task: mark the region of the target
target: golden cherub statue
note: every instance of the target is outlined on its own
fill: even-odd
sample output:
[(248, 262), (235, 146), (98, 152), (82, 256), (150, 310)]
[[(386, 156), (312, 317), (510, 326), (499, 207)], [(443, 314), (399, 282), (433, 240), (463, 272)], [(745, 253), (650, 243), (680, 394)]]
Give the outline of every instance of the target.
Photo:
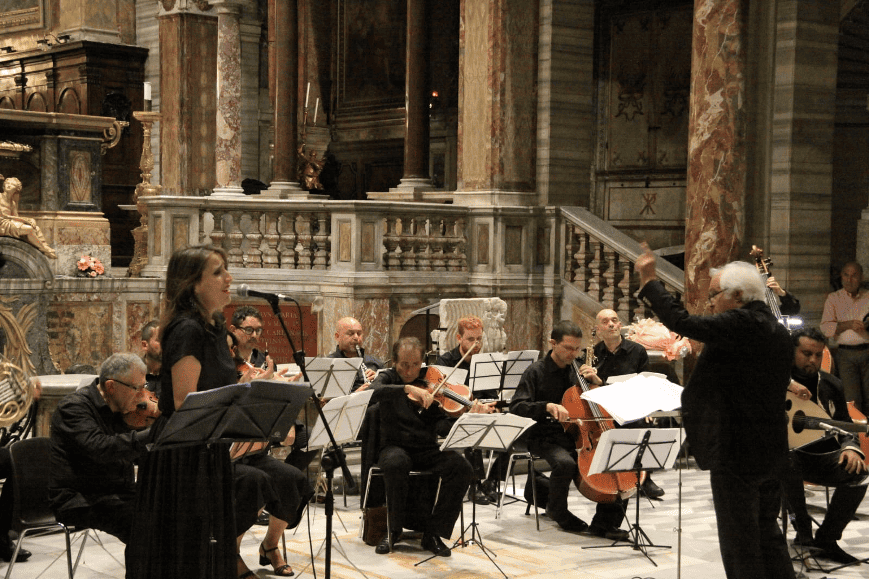
[[(39, 227), (33, 219), (19, 216), (18, 209), (22, 187), (20, 180), (14, 177), (4, 179), (2, 194), (0, 194), (0, 236), (14, 237), (26, 241), (41, 251), (48, 257), (53, 259), (57, 257), (55, 251), (47, 245), (46, 241)], [(3, 179), (1, 174), (0, 179)]]

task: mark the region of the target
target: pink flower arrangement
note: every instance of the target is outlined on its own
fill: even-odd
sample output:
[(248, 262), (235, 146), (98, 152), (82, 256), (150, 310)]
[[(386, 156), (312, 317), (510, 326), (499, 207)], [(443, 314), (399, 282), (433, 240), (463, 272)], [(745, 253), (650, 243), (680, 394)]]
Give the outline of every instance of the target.
[(76, 275), (79, 277), (96, 277), (105, 273), (105, 269), (100, 260), (88, 255), (83, 255), (77, 262), (77, 268)]

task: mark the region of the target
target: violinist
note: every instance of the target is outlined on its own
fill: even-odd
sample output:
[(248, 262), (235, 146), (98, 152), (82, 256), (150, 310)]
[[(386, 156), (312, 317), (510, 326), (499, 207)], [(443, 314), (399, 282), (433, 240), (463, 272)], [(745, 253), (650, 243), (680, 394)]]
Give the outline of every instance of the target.
[[(466, 372), (465, 385), (469, 386), (471, 357), (480, 352), (484, 330), (482, 321), (476, 316), (464, 316), (457, 321), (456, 347), (439, 355), (436, 360), (436, 365), (452, 368), (456, 367)], [(500, 480), (505, 476), (507, 466), (504, 452), (499, 454), (487, 478), (480, 486), (475, 485), (476, 495), (469, 498), (479, 504), (498, 504)], [(474, 468), (476, 479), (482, 479), (486, 476), (483, 461), (482, 452), (478, 449), (466, 449), (465, 455)], [(488, 399), (497, 397), (497, 391), (489, 390), (477, 393), (478, 398)]]
[(58, 521), (68, 525), (99, 529), (115, 536), (126, 544), (130, 538), (136, 494), (134, 464), (145, 451), (145, 444), (150, 442), (150, 429), (135, 432), (125, 423), (124, 414), (132, 410), (138, 399), (137, 393), (145, 387), (146, 365), (133, 353), (118, 353), (111, 356), (101, 365), (99, 377), (93, 383), (66, 396), (59, 404), (51, 419), (51, 479), (49, 496)]
[[(588, 530), (587, 523), (569, 511), (567, 502), (570, 485), (577, 476), (579, 471), (575, 441), (566, 431), (561, 424), (569, 419), (569, 413), (561, 403), (564, 393), (575, 384), (571, 364), (582, 349), (582, 330), (570, 320), (562, 320), (554, 325), (549, 342), (551, 349), (543, 358), (535, 362), (524, 371), (510, 405), (510, 412), (536, 420), (526, 433), (529, 449), (532, 453), (545, 459), (551, 468), (549, 492), (546, 513), (562, 530), (579, 533)], [(533, 484), (530, 475), (528, 484)]]
[[(858, 560), (838, 546), (837, 542), (863, 500), (867, 490), (866, 476), (867, 470), (858, 440), (850, 436), (836, 436), (839, 448), (835, 455), (836, 461), (827, 462), (821, 452), (813, 452), (813, 447), (825, 442), (817, 441), (789, 453), (789, 468), (783, 476), (783, 491), (794, 515), (795, 545), (818, 548), (818, 556), (843, 564), (854, 563)], [(792, 333), (795, 353), (789, 390), (801, 399), (811, 401), (821, 406), (833, 420), (851, 422), (840, 380), (820, 368), (826, 341), (824, 335), (816, 328), (802, 328)], [(803, 480), (835, 487), (824, 519), (813, 537), (810, 516), (807, 511)]]
[[(375, 548), (377, 554), (386, 554), (401, 536), (404, 521), (410, 470), (429, 470), (441, 478), (441, 486), (432, 516), (426, 520), (421, 546), (438, 556), (447, 557), (452, 553), (441, 538), (449, 539), (461, 510), (463, 497), (473, 477), (472, 468), (462, 455), (450, 450), (440, 451), (435, 428), (445, 415), (438, 406), (426, 380), (426, 370), (423, 366), (424, 349), (420, 341), (412, 337), (398, 339), (392, 349), (393, 367), (380, 373), (371, 386), (373, 393), (370, 404), (379, 403), (380, 413), (380, 447), (377, 463), (383, 472), (390, 517), (391, 535)], [(492, 406), (473, 402), (470, 412), (485, 413), (492, 412)]]
[(252, 306), (241, 306), (235, 309), (228, 328), (235, 339), (235, 352), (242, 361), (254, 368), (266, 368), (268, 353), (258, 349), (263, 331), (263, 321), (262, 314)]

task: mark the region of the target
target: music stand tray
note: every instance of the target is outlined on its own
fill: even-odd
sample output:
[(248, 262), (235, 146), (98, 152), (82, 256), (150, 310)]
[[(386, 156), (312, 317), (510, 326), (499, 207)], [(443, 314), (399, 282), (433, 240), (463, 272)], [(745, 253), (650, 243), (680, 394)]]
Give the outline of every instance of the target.
[(655, 545), (639, 525), (640, 477), (641, 471), (654, 471), (673, 467), (678, 455), (681, 441), (681, 428), (668, 428), (664, 429), (613, 429), (605, 431), (599, 439), (597, 448), (590, 467), (589, 474), (595, 474), (603, 472), (636, 472), (636, 492), (635, 521), (629, 532), (633, 540), (629, 543), (620, 544), (615, 540), (611, 545), (584, 547), (595, 548), (630, 547), (641, 552), (654, 566), (658, 566), (646, 550), (650, 548), (670, 548), (670, 545)]
[[(474, 448), (484, 450), (507, 451), (522, 434), (536, 422), (531, 419), (512, 414), (475, 414), (467, 413), (460, 416), (454, 424), (440, 448), (440, 450)], [(506, 579), (507, 576), (493, 559), (494, 553), (485, 547), (476, 520), (476, 504), (472, 500), (472, 521), (461, 533), (460, 537), (451, 548), (476, 544)], [(416, 566), (432, 559), (434, 555), (414, 564)], [(478, 482), (475, 478), (472, 482), (472, 492), (474, 492)], [(470, 539), (466, 542), (464, 533), (470, 529)]]

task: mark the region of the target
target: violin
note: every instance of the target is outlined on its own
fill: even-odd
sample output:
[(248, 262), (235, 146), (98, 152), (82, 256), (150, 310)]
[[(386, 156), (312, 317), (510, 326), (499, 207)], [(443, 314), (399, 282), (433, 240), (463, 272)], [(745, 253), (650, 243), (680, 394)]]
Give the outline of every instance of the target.
[[(626, 499), (634, 494), (636, 478), (633, 472), (609, 472), (590, 475), (589, 472), (598, 442), (604, 431), (614, 428), (614, 422), (610, 415), (596, 404), (581, 398), (582, 393), (588, 392), (591, 388), (580, 372), (578, 360), (574, 360), (571, 365), (574, 371), (578, 384), (568, 389), (563, 395), (562, 404), (568, 410), (574, 420), (562, 425), (575, 439), (575, 446), (578, 457), (578, 475), (575, 479), (575, 485), (586, 498), (595, 502), (604, 503), (614, 502), (618, 499)], [(593, 367), (596, 361), (591, 343), (586, 350), (586, 363)]]
[(424, 379), (418, 380), (413, 384), (429, 391), (433, 396), (435, 402), (439, 404), (444, 412), (454, 418), (459, 416), (473, 406), (473, 401), (469, 399), (470, 391), (467, 386), (460, 384), (451, 384), (446, 381), (448, 377), (435, 367), (429, 367)]
[(158, 407), (158, 398), (155, 393), (143, 388), (137, 391), (135, 397), (136, 402), (134, 410), (123, 414), (123, 419), (126, 425), (132, 429), (137, 430), (143, 430), (152, 425), (161, 414)]

